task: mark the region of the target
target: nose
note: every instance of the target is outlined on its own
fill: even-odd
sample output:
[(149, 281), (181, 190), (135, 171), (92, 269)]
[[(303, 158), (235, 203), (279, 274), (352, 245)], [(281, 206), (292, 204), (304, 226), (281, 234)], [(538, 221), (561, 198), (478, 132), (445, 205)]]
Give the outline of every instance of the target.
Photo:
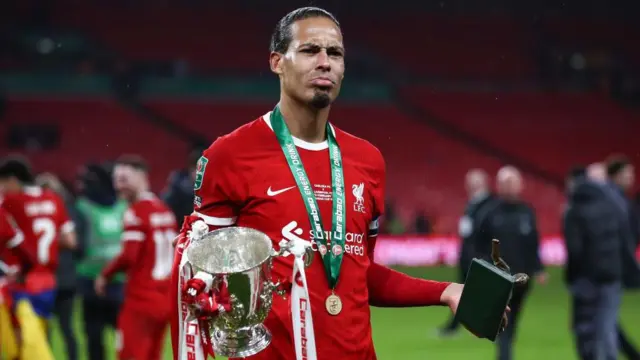
[(329, 57), (326, 51), (326, 49), (322, 49), (321, 51), (317, 53), (317, 69), (320, 69), (325, 71), (329, 71), (331, 70), (331, 66), (329, 61)]

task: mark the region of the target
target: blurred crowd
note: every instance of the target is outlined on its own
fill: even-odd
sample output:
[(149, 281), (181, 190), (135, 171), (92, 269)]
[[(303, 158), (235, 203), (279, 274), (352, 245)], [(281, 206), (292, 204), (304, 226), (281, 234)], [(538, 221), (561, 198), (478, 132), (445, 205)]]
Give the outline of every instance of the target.
[[(566, 179), (567, 202), (562, 222), (567, 254), (564, 279), (571, 298), (571, 310), (572, 328), (578, 354), (582, 360), (598, 359), (617, 360), (619, 351), (631, 360), (640, 360), (640, 352), (621, 326), (619, 315), (624, 290), (640, 289), (640, 266), (636, 257), (640, 244), (640, 205), (632, 197), (635, 180), (635, 168), (629, 159), (623, 156), (613, 156), (605, 161), (594, 163), (586, 167), (579, 166), (571, 170)], [(524, 184), (520, 173), (515, 167), (505, 166), (496, 173), (495, 190), (491, 187), (488, 174), (484, 170), (474, 169), (468, 172), (465, 181), (469, 202), (459, 225), (459, 234), (462, 241), (459, 263), (460, 282), (464, 282), (474, 257), (490, 260), (492, 239), (499, 239), (503, 258), (510, 267), (511, 273), (526, 273), (539, 284), (546, 284), (548, 277), (538, 254), (540, 234), (537, 229), (535, 210), (520, 197)], [(533, 284), (528, 283), (524, 286), (515, 286), (510, 303), (509, 326), (497, 341), (498, 360), (511, 360), (519, 316)], [(447, 337), (457, 332), (459, 324), (454, 317), (438, 331), (441, 336)]]

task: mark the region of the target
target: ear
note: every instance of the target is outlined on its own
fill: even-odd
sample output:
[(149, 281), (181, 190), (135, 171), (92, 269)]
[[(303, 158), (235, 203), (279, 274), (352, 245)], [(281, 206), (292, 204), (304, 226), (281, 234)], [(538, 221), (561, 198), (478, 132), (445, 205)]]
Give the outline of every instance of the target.
[(270, 64), (270, 68), (273, 73), (280, 75), (283, 73), (282, 66), (283, 55), (279, 53), (275, 52), (271, 52), (269, 60)]

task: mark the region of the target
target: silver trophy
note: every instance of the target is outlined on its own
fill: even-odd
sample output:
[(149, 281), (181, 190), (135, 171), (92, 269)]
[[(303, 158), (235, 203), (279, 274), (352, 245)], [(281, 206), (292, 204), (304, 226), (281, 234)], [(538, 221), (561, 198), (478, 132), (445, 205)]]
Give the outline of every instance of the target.
[[(271, 333), (263, 324), (272, 307), (272, 297), (274, 292), (284, 296), (285, 290), (279, 290), (280, 282), (272, 282), (271, 275), (273, 257), (288, 255), (286, 243), (281, 243), (280, 251), (274, 251), (270, 237), (261, 232), (247, 227), (230, 227), (209, 232), (198, 238), (194, 238), (186, 250), (186, 254), (193, 273), (203, 272), (212, 276), (211, 289), (216, 292), (226, 291), (232, 309), (227, 312), (222, 312), (208, 323), (211, 342), (216, 353), (228, 357), (245, 357), (254, 355), (266, 348), (271, 343)], [(314, 254), (307, 252), (305, 256), (308, 261)]]

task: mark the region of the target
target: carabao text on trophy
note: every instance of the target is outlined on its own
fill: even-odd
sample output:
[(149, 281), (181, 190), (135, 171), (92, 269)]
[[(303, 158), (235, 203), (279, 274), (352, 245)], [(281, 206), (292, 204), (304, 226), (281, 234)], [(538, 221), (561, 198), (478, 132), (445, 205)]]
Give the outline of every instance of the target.
[(263, 350), (271, 343), (271, 333), (263, 324), (271, 309), (273, 292), (284, 295), (284, 290), (279, 290), (280, 282), (272, 283), (271, 278), (272, 258), (286, 254), (286, 248), (282, 246), (279, 252), (274, 251), (270, 237), (261, 232), (247, 227), (230, 227), (209, 232), (200, 237), (192, 239), (191, 243), (186, 250), (188, 261), (195, 274), (205, 273), (211, 276), (211, 290), (227, 297), (231, 307), (230, 311), (221, 312), (208, 323), (213, 347), (216, 353), (228, 357), (244, 357), (253, 355)]

